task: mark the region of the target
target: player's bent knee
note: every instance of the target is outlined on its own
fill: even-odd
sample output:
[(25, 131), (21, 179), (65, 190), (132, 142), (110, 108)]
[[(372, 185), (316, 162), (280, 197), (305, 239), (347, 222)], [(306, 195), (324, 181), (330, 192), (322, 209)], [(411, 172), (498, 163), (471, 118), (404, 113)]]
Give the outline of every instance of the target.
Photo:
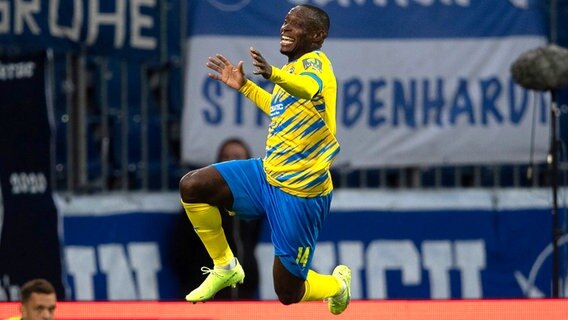
[(183, 201), (187, 203), (193, 202), (192, 196), (198, 193), (199, 187), (200, 182), (194, 177), (195, 171), (190, 171), (181, 178), (179, 184), (179, 189), (180, 195)]
[(190, 171), (180, 179), (179, 186), (179, 190), (182, 201), (186, 203), (207, 203), (216, 206), (220, 205), (227, 207), (227, 203), (232, 205), (232, 201), (226, 200), (230, 194), (228, 187), (220, 174), (214, 167), (209, 166), (199, 169)]

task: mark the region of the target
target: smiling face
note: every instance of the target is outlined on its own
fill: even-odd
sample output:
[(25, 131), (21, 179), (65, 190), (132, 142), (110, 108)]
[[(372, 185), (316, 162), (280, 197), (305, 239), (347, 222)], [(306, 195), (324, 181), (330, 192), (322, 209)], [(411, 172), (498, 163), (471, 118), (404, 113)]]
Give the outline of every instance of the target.
[(320, 48), (325, 37), (325, 32), (319, 28), (317, 26), (314, 22), (315, 17), (311, 9), (301, 6), (296, 6), (289, 11), (281, 28), (280, 52), (288, 57), (290, 61), (296, 60), (304, 54)]

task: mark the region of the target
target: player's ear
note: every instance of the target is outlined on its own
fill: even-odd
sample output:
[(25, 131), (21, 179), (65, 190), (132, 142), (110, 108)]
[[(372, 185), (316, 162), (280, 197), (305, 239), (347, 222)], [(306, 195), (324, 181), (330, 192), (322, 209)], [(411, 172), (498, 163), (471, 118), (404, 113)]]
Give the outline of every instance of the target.
[(320, 46), (322, 45), (324, 41), (327, 36), (327, 33), (321, 29), (313, 34), (313, 42), (319, 45)]

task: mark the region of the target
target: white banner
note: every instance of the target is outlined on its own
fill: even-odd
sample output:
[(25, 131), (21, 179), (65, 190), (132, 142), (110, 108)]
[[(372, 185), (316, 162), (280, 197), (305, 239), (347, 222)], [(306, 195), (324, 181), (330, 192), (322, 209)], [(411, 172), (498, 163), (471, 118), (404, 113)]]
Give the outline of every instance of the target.
[[(526, 163), (530, 160), (531, 138), (534, 131), (534, 160), (544, 160), (547, 151), (549, 130), (548, 96), (540, 93), (529, 92), (511, 82), (510, 65), (521, 53), (544, 44), (544, 38), (537, 36), (519, 36), (503, 38), (455, 39), (354, 40), (328, 39), (323, 49), (332, 61), (338, 81), (337, 122), (341, 151), (335, 165), (349, 165), (355, 167), (412, 166), (451, 164), (510, 163)], [(226, 138), (234, 136), (244, 138), (250, 145), (255, 156), (262, 156), (268, 120), (252, 103), (234, 91), (207, 77), (208, 69), (205, 65), (207, 57), (220, 52), (236, 63), (240, 60), (245, 60), (245, 73), (250, 74), (252, 67), (247, 48), (254, 46), (262, 52), (273, 65), (280, 66), (287, 61), (278, 51), (278, 39), (243, 37), (198, 37), (192, 37), (189, 43), (186, 101), (183, 120), (183, 160), (190, 163), (206, 164), (214, 161), (217, 146)], [(254, 76), (252, 80), (265, 85), (270, 85), (264, 79)]]
[[(220, 6), (218, 0), (195, 3), (189, 31), (186, 98), (183, 120), (182, 158), (186, 163), (205, 164), (213, 162), (217, 147), (225, 138), (233, 136), (242, 137), (250, 144), (255, 156), (262, 156), (268, 121), (248, 100), (221, 84), (207, 78), (206, 58), (219, 52), (226, 55), (235, 63), (244, 59), (247, 75), (253, 70), (247, 48), (253, 46), (260, 50), (274, 66), (281, 66), (287, 61), (279, 52), (279, 29), (284, 17), (290, 8), (299, 3), (310, 3), (321, 7), (329, 13), (331, 22), (330, 36), (322, 48), (331, 59), (338, 82), (337, 125), (341, 151), (336, 161), (335, 166), (370, 167), (416, 166), (466, 164), (529, 163), (531, 150), (536, 161), (544, 160), (549, 145), (549, 97), (541, 93), (529, 92), (514, 84), (510, 74), (510, 66), (522, 53), (546, 44), (546, 14), (538, 0), (506, 1), (482, 0), (472, 1), (433, 0), (387, 1), (330, 1), (308, 0), (268, 1), (259, 0), (231, 1), (232, 6)], [(270, 85), (263, 78), (252, 77), (263, 85)]]

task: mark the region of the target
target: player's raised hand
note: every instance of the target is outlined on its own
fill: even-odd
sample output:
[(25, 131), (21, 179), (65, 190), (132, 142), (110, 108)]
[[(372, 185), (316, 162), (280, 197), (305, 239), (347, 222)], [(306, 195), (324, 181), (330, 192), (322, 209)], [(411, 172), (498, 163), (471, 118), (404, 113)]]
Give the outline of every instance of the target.
[(220, 54), (216, 54), (216, 57), (208, 57), (207, 67), (216, 72), (217, 73), (208, 73), (208, 76), (213, 79), (221, 81), (233, 89), (238, 90), (245, 84), (247, 79), (244, 74), (243, 63), (242, 59), (235, 67), (227, 58)]
[(258, 74), (262, 75), (265, 79), (269, 79), (272, 73), (272, 67), (266, 60), (259, 51), (252, 47), (249, 49), (250, 53), (251, 58), (252, 56), (253, 62), (253, 66), (257, 68), (253, 71), (253, 73), (258, 75)]

